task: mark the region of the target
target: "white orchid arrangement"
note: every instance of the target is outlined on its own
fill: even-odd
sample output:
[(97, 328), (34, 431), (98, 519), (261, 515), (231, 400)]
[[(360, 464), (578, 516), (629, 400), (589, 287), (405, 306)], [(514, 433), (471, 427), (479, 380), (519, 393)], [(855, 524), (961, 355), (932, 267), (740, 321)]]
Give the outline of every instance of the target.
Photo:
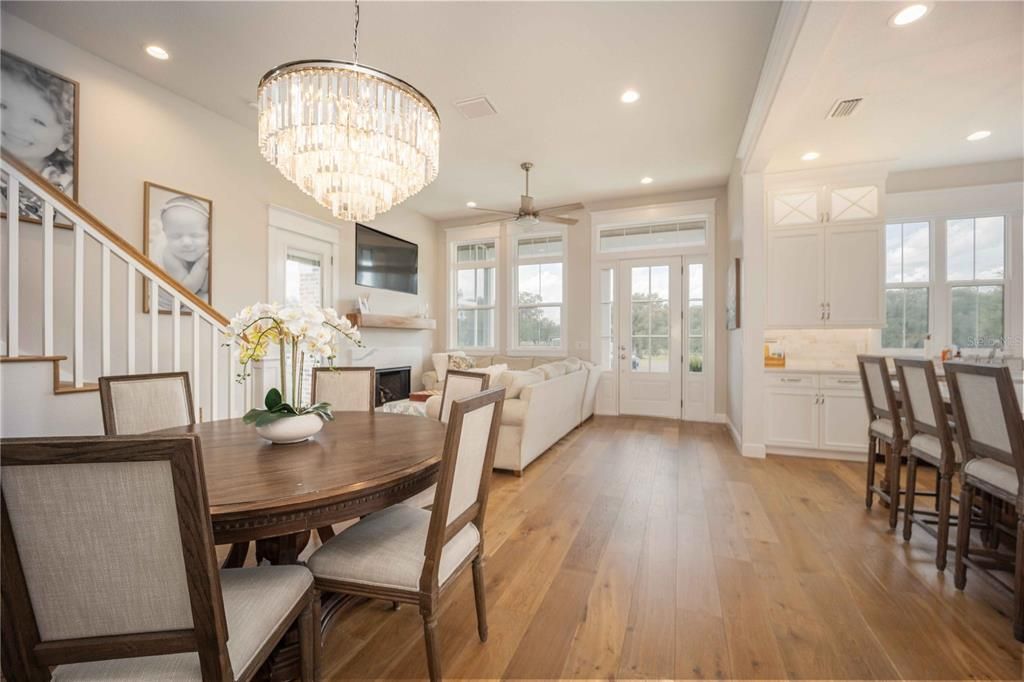
[[(281, 418), (315, 412), (325, 420), (333, 419), (328, 402), (302, 407), (298, 405), (302, 395), (302, 386), (305, 361), (321, 362), (335, 358), (334, 340), (336, 333), (357, 347), (363, 346), (358, 329), (333, 309), (309, 305), (280, 306), (276, 304), (258, 303), (243, 309), (231, 319), (229, 336), (237, 340), (240, 350), (239, 361), (242, 367), (235, 379), (241, 383), (251, 374), (251, 362), (263, 360), (275, 345), (280, 355), (280, 371), (281, 389), (271, 388), (265, 398), (265, 410), (253, 409), (243, 417), (246, 422), (262, 426)], [(291, 401), (286, 403), (288, 364), (289, 353), (291, 358)]]

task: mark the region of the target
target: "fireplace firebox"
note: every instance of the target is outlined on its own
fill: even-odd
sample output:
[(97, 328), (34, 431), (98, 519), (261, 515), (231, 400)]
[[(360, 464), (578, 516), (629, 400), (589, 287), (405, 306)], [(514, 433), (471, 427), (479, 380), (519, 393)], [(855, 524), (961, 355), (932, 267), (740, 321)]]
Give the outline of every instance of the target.
[(380, 406), (386, 403), (408, 398), (411, 390), (411, 366), (382, 368), (376, 369), (376, 406)]

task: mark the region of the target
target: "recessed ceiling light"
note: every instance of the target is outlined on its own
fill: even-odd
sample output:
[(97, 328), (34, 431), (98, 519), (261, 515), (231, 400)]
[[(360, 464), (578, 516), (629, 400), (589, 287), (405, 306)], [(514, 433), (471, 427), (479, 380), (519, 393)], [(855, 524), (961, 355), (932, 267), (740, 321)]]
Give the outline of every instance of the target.
[(969, 141), (978, 141), (986, 138), (991, 135), (991, 131), (985, 130), (979, 130), (967, 136), (966, 139)]
[(157, 45), (150, 45), (145, 48), (147, 53), (152, 57), (159, 60), (169, 60), (169, 53), (163, 48)]
[(633, 103), (639, 100), (639, 93), (632, 89), (628, 89), (622, 94), (620, 99), (624, 103)]
[(474, 208), (477, 206), (476, 202), (472, 201), (468, 201), (467, 203), (466, 201), (466, 206), (470, 208)]
[(649, 177), (650, 176), (645, 176), (639, 181), (643, 184), (650, 184), (653, 182), (653, 178)]
[(801, 156), (801, 160), (808, 161), (812, 161), (817, 159), (820, 157), (820, 153), (813, 151), (808, 151)]
[(904, 8), (895, 14), (890, 19), (889, 24), (895, 27), (899, 27), (907, 25), (917, 21), (925, 16), (931, 9), (933, 3), (915, 3)]

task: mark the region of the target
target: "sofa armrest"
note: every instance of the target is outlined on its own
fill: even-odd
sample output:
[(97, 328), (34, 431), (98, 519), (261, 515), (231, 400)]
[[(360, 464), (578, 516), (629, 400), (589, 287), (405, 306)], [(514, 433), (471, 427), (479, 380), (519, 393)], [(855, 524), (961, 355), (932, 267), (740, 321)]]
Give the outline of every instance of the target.
[(428, 418), (435, 419), (439, 419), (442, 402), (442, 398), (439, 394), (429, 397), (425, 404), (426, 414)]
[(433, 390), (438, 384), (436, 371), (432, 370), (422, 372), (421, 378), (425, 390)]

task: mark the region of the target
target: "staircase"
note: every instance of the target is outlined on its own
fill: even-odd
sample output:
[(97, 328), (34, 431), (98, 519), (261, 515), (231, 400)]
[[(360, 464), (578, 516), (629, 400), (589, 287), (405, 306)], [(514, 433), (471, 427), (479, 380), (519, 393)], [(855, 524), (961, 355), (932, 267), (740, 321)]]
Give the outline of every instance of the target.
[(226, 335), (228, 319), (171, 278), (164, 270), (84, 208), (4, 151), (0, 175), (7, 185), (7, 207), (18, 207), (20, 197), (33, 194), (42, 204), (42, 221), (29, 219), (9, 209), (2, 219), (2, 261), (6, 273), (0, 277), (0, 318), (2, 397), (0, 429), (4, 436), (78, 435), (103, 432), (97, 393), (99, 376), (188, 370), (198, 419), (207, 420), (239, 416), (251, 406), (252, 382), (237, 383), (237, 347)]

